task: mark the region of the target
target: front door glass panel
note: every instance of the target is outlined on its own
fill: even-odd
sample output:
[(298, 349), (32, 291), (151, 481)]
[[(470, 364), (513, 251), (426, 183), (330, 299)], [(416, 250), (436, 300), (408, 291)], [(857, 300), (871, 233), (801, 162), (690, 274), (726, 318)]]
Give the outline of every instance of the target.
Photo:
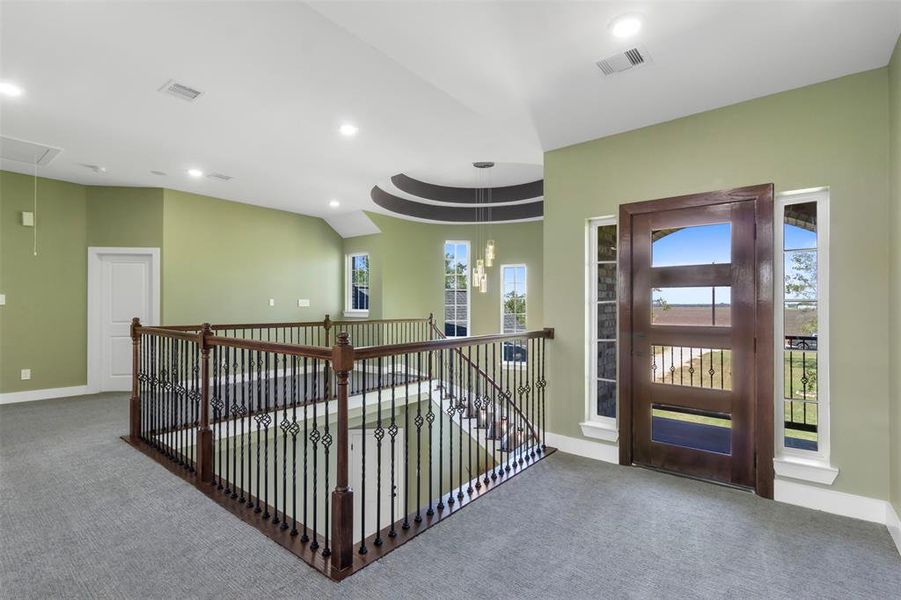
[(731, 223), (716, 223), (711, 224), (656, 230), (652, 232), (652, 267), (661, 267), (718, 264), (727, 264), (731, 262)]
[(730, 415), (703, 411), (685, 409), (657, 404), (652, 405), (651, 441), (655, 442), (708, 452), (727, 455), (731, 455), (732, 433), (731, 420)]

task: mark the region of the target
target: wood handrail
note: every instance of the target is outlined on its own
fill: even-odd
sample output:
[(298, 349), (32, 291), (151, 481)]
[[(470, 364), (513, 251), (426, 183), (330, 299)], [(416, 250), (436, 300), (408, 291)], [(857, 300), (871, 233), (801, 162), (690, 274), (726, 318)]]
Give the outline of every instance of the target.
[(355, 360), (369, 359), (400, 354), (411, 354), (436, 350), (461, 348), (467, 346), (497, 342), (540, 338), (549, 339), (554, 339), (554, 329), (549, 327), (544, 329), (514, 334), (496, 334), (458, 338), (452, 338), (378, 346), (354, 348), (354, 356)]
[(332, 349), (327, 347), (310, 346), (254, 340), (217, 336), (211, 336), (206, 340), (210, 346), (228, 347), (279, 353), (289, 355), (323, 359), (332, 359)]
[(168, 337), (200, 343), (202, 339), (202, 334), (187, 333), (184, 329), (174, 329), (166, 327), (156, 327), (138, 326), (134, 328), (135, 334), (152, 334), (164, 337)]

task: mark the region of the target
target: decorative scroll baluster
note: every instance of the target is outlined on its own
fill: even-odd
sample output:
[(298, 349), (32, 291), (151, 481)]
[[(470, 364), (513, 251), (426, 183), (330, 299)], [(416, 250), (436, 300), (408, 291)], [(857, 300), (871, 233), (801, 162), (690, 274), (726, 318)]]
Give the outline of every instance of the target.
[(318, 535), (317, 537), (318, 527), (317, 515), (318, 499), (318, 445), (321, 435), (318, 428), (317, 411), (317, 407), (320, 398), (319, 387), (319, 361), (314, 359), (313, 372), (313, 404), (312, 408), (313, 416), (313, 426), (309, 436), (312, 446), (312, 541), (310, 545), (311, 549), (315, 550), (319, 548)]
[[(382, 423), (382, 357), (378, 357), (377, 362), (377, 423), (374, 432), (374, 436), (376, 440), (376, 461), (377, 467), (376, 490), (376, 536), (373, 542), (374, 546), (381, 546), (383, 542), (381, 535), (381, 518), (382, 476), (382, 442), (385, 432)], [(366, 377), (367, 367), (367, 360), (362, 361), (363, 376)], [(362, 440), (365, 446), (365, 429)], [(363, 397), (365, 400), (365, 391)]]
[[(431, 517), (434, 513), (433, 501), (434, 493), (433, 448), (434, 443), (433, 432), (433, 425), (435, 418), (435, 414), (433, 408), (433, 367), (434, 351), (428, 351), (428, 410), (426, 416), (426, 420), (428, 424), (428, 475), (429, 479), (428, 484), (428, 506), (426, 514)], [(438, 494), (440, 498), (441, 493), (439, 489)]]
[[(421, 375), (422, 371), (422, 353), (418, 351), (416, 356), (417, 360), (416, 378), (417, 392), (417, 412), (414, 421), (416, 428), (416, 514), (413, 520), (417, 523), (422, 522), (421, 506), (422, 508), (421, 487), (421, 441), (422, 427), (424, 420), (422, 413), (422, 392), (421, 385), (422, 379)], [(406, 388), (409, 390), (409, 382), (405, 381)]]

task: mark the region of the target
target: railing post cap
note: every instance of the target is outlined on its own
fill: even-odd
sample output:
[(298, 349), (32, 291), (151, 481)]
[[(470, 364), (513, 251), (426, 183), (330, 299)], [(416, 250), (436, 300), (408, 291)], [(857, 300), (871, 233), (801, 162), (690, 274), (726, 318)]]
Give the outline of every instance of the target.
[(332, 368), (337, 372), (348, 372), (353, 369), (354, 357), (354, 350), (349, 341), (347, 332), (340, 332), (337, 337), (336, 344), (332, 350)]
[(133, 317), (130, 327), (130, 331), (132, 339), (135, 340), (138, 338), (137, 329), (141, 326), (140, 317)]

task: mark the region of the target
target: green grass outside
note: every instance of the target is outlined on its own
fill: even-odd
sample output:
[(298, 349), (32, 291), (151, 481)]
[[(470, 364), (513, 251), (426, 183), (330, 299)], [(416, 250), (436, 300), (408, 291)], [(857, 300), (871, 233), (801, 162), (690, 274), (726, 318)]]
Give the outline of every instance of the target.
[[(784, 361), (785, 385), (784, 397), (785, 421), (804, 422), (804, 411), (808, 410), (807, 423), (817, 424), (816, 405), (809, 402), (816, 400), (816, 353), (807, 351), (802, 361), (801, 352), (785, 353)], [(687, 387), (692, 379), (695, 387), (702, 387), (699, 378), (703, 362), (704, 376), (704, 387), (710, 387), (710, 379), (706, 371), (711, 363), (711, 354), (714, 354), (715, 369), (720, 372), (720, 352), (708, 352), (692, 360), (690, 365), (687, 364), (677, 368), (673, 375), (676, 382), (682, 377)], [(728, 420), (711, 417), (654, 409), (654, 415), (679, 420), (722, 427), (731, 427)], [(723, 389), (732, 389), (732, 376), (731, 353), (727, 351), (722, 356)], [(817, 433), (790, 429), (785, 430), (786, 437), (813, 441), (817, 440)], [(714, 387), (719, 388), (719, 374), (714, 376)], [(807, 374), (806, 389), (803, 381), (805, 370)], [(694, 378), (689, 371), (690, 366), (694, 368)], [(661, 356), (662, 351), (656, 350), (657, 357)]]

